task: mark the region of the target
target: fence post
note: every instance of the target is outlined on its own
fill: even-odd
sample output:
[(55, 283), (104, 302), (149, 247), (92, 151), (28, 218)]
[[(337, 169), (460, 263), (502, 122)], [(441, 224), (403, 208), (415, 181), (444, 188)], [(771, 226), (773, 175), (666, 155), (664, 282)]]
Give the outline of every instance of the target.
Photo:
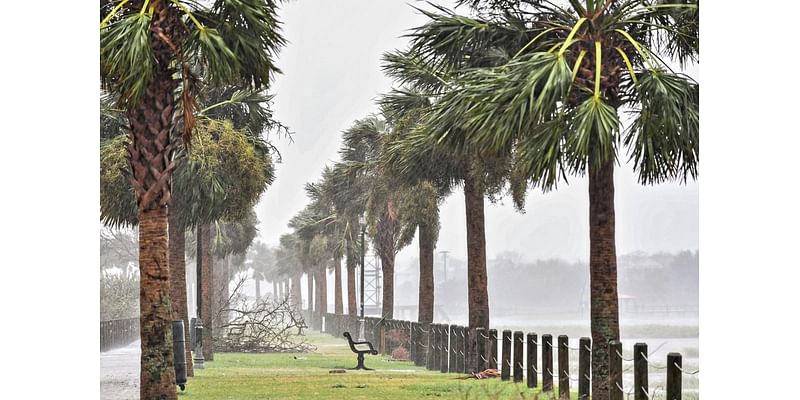
[(489, 329), (488, 349), (489, 347), (488, 356), (488, 368), (493, 369), (497, 369), (498, 361), (497, 354), (498, 356), (498, 350), (497, 329)]
[(668, 353), (667, 358), (667, 400), (682, 400), (682, 395), (681, 391), (682, 381), (681, 369), (682, 367), (682, 355), (679, 353)]
[(470, 332), (469, 327), (462, 327), (463, 337), (462, 349), (464, 357), (463, 369), (463, 373), (471, 373), (470, 356)]
[(623, 400), (624, 394), (622, 387), (622, 342), (612, 340), (609, 343), (609, 382), (610, 400)]
[(477, 342), (477, 355), (476, 359), (477, 367), (476, 369), (478, 372), (486, 370), (486, 357), (485, 359), (486, 351), (486, 341), (485, 328), (481, 327), (476, 328)]
[(506, 381), (510, 379), (510, 370), (511, 366), (510, 362), (511, 354), (511, 338), (512, 332), (509, 330), (503, 330), (502, 335), (502, 341), (501, 372), (501, 380)]
[(579, 400), (585, 400), (590, 398), (590, 377), (591, 355), (591, 339), (587, 337), (581, 337), (579, 344)]
[(542, 356), (542, 391), (548, 392), (553, 390), (553, 365), (552, 342), (552, 335), (548, 334), (544, 334), (541, 336)]
[(458, 325), (450, 325), (449, 337), (448, 372), (457, 372), (457, 342), (458, 344), (457, 337)]
[(433, 362), (435, 351), (435, 337), (434, 332), (435, 328), (435, 324), (431, 323), (427, 325), (427, 344), (428, 346), (426, 350), (425, 365), (426, 369), (431, 370), (433, 369)]
[(448, 373), (449, 349), (449, 333), (452, 328), (450, 325), (442, 325), (441, 340), (440, 372), (444, 373)]
[(558, 367), (559, 397), (563, 399), (569, 399), (570, 388), (569, 369), (569, 352), (568, 335), (559, 335), (558, 340)]
[(648, 363), (646, 358), (648, 350), (646, 343), (636, 343), (634, 346), (634, 392), (635, 390), (634, 399), (637, 400), (649, 400), (648, 370)]
[(524, 346), (523, 331), (515, 331), (513, 334), (514, 343), (513, 346), (513, 354), (514, 352), (513, 361), (514, 365), (513, 370), (513, 381), (516, 383), (523, 381), (523, 354)]
[(538, 386), (537, 357), (537, 333), (528, 333), (527, 336), (527, 388), (534, 388)]

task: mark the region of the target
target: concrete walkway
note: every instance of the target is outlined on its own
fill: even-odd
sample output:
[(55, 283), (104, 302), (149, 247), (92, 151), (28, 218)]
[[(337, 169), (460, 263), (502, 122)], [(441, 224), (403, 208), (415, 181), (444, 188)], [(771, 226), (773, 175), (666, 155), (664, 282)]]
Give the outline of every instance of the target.
[(100, 400), (139, 400), (140, 347), (142, 347), (139, 340), (123, 348), (120, 348), (100, 353)]

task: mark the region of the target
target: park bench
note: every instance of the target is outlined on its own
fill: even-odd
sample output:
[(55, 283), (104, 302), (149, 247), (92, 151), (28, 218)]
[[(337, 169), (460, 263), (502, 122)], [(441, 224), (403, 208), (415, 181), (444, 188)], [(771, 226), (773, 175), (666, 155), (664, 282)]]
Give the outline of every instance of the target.
[[(368, 353), (373, 355), (377, 355), (378, 351), (374, 349), (373, 345), (369, 341), (358, 342), (354, 341), (351, 336), (349, 332), (344, 332), (343, 336), (347, 338), (351, 351), (357, 354), (357, 365), (355, 368), (351, 368), (351, 370), (373, 370), (364, 366), (364, 354)], [(356, 346), (365, 345), (369, 348), (367, 349), (360, 349)]]

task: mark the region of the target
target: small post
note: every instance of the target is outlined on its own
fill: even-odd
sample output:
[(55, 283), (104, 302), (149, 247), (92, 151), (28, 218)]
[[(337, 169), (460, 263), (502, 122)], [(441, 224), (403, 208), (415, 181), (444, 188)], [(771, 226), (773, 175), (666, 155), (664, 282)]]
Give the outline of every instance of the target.
[(441, 347), (440, 356), (440, 372), (444, 373), (448, 373), (449, 349), (449, 332), (451, 328), (450, 325), (442, 325), (440, 347)]
[(610, 400), (623, 400), (624, 396), (624, 393), (622, 389), (622, 342), (612, 340), (609, 343), (609, 382)]
[(527, 388), (535, 388), (538, 384), (537, 380), (538, 376), (537, 369), (537, 333), (527, 333)]
[(569, 370), (569, 354), (568, 335), (559, 335), (558, 340), (558, 366), (559, 396), (560, 399), (565, 399), (569, 400), (570, 387)]
[(427, 360), (428, 348), (425, 346), (429, 346), (429, 342), (428, 340), (429, 336), (427, 332), (430, 328), (430, 324), (425, 323), (421, 323), (417, 325), (418, 331), (418, 349), (417, 356), (415, 360), (415, 364), (419, 366), (424, 366), (427, 364)]
[(524, 342), (523, 335), (524, 335), (522, 331), (515, 331), (513, 335), (514, 340), (513, 349), (514, 356), (513, 357), (513, 380), (515, 383), (522, 382), (523, 378), (523, 358)]
[(489, 347), (488, 356), (488, 368), (493, 369), (497, 369), (498, 361), (498, 338), (496, 329), (490, 329), (489, 332), (488, 349)]
[(544, 334), (541, 338), (542, 346), (542, 392), (549, 392), (553, 390), (553, 365), (552, 342), (552, 335), (548, 334)]
[(172, 323), (173, 345), (173, 357), (176, 383), (181, 389), (183, 391), (187, 382), (187, 368), (185, 347), (184, 320), (173, 320)]
[(486, 370), (486, 341), (485, 328), (481, 327), (476, 328), (477, 340), (477, 358), (476, 356), (477, 367), (476, 369), (478, 372)]
[(510, 370), (511, 366), (510, 362), (511, 354), (511, 338), (512, 332), (509, 330), (504, 330), (502, 333), (502, 350), (501, 365), (502, 363), (501, 372), (501, 380), (506, 381), (510, 380)]
[(459, 373), (463, 372), (463, 357), (461, 354), (463, 347), (463, 340), (461, 336), (462, 332), (462, 328), (459, 326), (455, 326), (457, 327), (453, 330), (455, 333), (455, 347), (454, 345), (455, 360), (454, 369), (450, 371)]
[(435, 338), (435, 324), (430, 323), (427, 327), (428, 328), (427, 339), (427, 348), (425, 362), (426, 369), (431, 370), (433, 369), (435, 354), (435, 345), (436, 347)]
[(196, 321), (196, 325), (195, 328), (196, 332), (195, 339), (196, 340), (194, 353), (193, 364), (193, 369), (204, 369), (204, 358), (202, 350), (203, 348), (203, 327), (201, 319), (198, 317)]
[(439, 324), (433, 324), (432, 327), (432, 342), (433, 346), (431, 350), (431, 363), (430, 370), (438, 370), (439, 364), (439, 358), (440, 354), (439, 349), (440, 345)]
[(417, 346), (418, 337), (417, 336), (418, 332), (417, 328), (418, 322), (411, 322), (409, 325), (409, 356), (411, 360), (415, 362), (415, 366), (416, 364), (418, 347)]
[(636, 343), (634, 346), (634, 392), (635, 390), (634, 399), (637, 400), (649, 400), (648, 371), (648, 363), (646, 358), (648, 352), (647, 343)]
[(681, 371), (682, 367), (682, 355), (679, 353), (668, 353), (667, 358), (667, 400), (682, 400), (682, 395), (681, 391), (682, 383), (682, 375)]
[(458, 325), (451, 325), (449, 333), (449, 349), (448, 372), (457, 372), (457, 337)]
[(464, 356), (463, 373), (471, 373), (470, 358), (470, 331), (468, 327), (462, 327), (463, 337), (462, 349)]
[(581, 337), (579, 344), (580, 349), (579, 354), (579, 400), (588, 400), (590, 396), (590, 377), (591, 355), (591, 339), (587, 337)]

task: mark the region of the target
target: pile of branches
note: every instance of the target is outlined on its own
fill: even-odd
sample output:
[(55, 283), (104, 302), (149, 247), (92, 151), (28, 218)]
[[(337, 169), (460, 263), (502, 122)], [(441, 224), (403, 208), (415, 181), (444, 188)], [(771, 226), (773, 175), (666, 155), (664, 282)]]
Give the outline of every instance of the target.
[(316, 350), (316, 347), (307, 343), (303, 331), (307, 327), (301, 313), (291, 297), (273, 298), (268, 297), (254, 302), (247, 300), (245, 296), (241, 294), (241, 282), (237, 282), (236, 288), (231, 294), (227, 304), (219, 310), (218, 317), (224, 316), (219, 323), (221, 336), (215, 340), (215, 351), (225, 352), (307, 352)]

